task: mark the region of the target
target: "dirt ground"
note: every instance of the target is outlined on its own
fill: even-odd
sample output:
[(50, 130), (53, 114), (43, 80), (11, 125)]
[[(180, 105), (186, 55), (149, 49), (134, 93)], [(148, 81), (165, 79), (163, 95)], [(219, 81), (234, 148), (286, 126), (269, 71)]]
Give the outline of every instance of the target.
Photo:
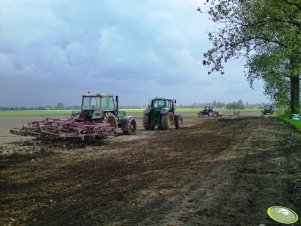
[(10, 134), (9, 129), (20, 126), (24, 123), (38, 118), (33, 116), (19, 117), (0, 117), (0, 225), (232, 225), (281, 225), (272, 221), (266, 214), (267, 208), (274, 205), (281, 205), (293, 208), (301, 217), (301, 133), (287, 125), (271, 117), (262, 117), (258, 114), (246, 114), (236, 117), (226, 116), (220, 119), (198, 118), (193, 114), (184, 114), (185, 126), (179, 130), (161, 131), (142, 131), (141, 116), (137, 116), (138, 126), (137, 134), (132, 136), (119, 136), (96, 143), (76, 143), (39, 141), (29, 137), (21, 137)]

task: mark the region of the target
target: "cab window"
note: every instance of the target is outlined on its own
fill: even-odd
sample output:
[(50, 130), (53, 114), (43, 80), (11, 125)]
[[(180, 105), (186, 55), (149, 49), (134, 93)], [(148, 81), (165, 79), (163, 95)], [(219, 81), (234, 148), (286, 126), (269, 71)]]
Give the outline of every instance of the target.
[(103, 109), (113, 110), (115, 107), (115, 105), (114, 100), (112, 96), (105, 96), (101, 98), (101, 105)]

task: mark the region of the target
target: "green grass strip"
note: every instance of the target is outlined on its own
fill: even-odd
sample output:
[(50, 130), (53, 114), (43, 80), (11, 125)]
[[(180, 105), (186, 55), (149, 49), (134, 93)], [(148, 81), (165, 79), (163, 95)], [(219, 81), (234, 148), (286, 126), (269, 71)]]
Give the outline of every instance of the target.
[(280, 114), (282, 115), (276, 115), (275, 117), (287, 123), (300, 130), (301, 130), (301, 120), (296, 120), (290, 119), (288, 115), (284, 114)]

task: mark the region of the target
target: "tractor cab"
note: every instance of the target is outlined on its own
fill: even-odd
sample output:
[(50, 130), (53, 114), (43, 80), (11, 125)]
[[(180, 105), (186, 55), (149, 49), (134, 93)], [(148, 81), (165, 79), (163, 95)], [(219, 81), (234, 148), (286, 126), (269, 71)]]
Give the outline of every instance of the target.
[(83, 94), (82, 97), (82, 101), (81, 112), (84, 116), (85, 119), (91, 120), (100, 119), (102, 118), (104, 113), (108, 112), (112, 112), (114, 115), (119, 113), (118, 112), (118, 96), (114, 97), (112, 94), (108, 94), (92, 93), (88, 92), (87, 94)]
[(162, 98), (155, 98), (150, 101), (150, 107), (160, 111), (160, 110), (164, 108), (173, 109), (174, 111), (174, 106), (175, 100)]

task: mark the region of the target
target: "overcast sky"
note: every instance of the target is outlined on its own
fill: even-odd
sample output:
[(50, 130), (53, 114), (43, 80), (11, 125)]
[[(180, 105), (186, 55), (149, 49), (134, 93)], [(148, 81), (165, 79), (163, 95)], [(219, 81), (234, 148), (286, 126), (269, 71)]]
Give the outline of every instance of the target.
[(87, 91), (114, 93), (120, 96), (121, 105), (146, 105), (151, 97), (158, 96), (175, 98), (179, 104), (191, 104), (195, 102), (207, 102), (216, 101), (229, 102), (241, 99), (250, 103), (268, 102), (267, 98), (263, 94), (262, 82), (255, 83), (255, 88), (251, 89), (246, 79), (243, 75), (243, 61), (236, 61), (226, 65), (226, 73), (222, 76), (218, 74), (208, 75), (208, 69), (202, 65), (202, 55), (211, 45), (208, 39), (208, 32), (214, 30), (214, 25), (208, 19), (206, 14), (202, 15), (195, 9), (203, 4), (201, 0), (89, 0), (85, 1), (73, 0), (0, 0), (0, 106), (17, 106), (54, 105), (58, 102), (62, 102), (66, 105), (81, 104), (81, 94)]

